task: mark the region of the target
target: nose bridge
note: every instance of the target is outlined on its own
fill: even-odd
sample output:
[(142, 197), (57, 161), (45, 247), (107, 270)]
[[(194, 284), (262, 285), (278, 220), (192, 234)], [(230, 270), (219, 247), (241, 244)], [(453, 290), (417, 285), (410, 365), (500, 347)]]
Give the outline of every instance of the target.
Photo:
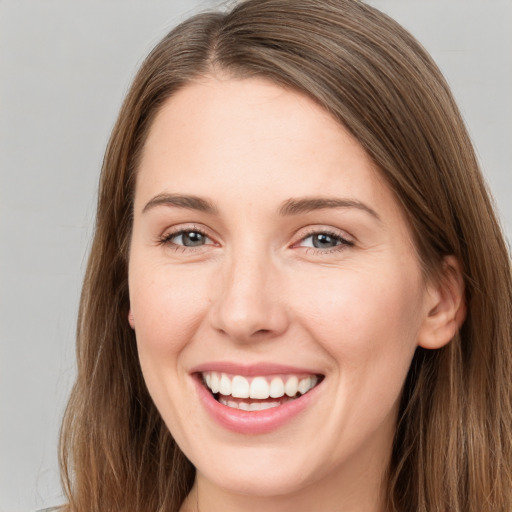
[(213, 324), (216, 329), (238, 341), (249, 341), (255, 338), (277, 336), (286, 330), (287, 320), (285, 309), (277, 291), (279, 284), (278, 271), (269, 251), (257, 244), (248, 243), (233, 247), (224, 261), (222, 271), (219, 276), (220, 282), (218, 288), (214, 293), (214, 303), (212, 304)]

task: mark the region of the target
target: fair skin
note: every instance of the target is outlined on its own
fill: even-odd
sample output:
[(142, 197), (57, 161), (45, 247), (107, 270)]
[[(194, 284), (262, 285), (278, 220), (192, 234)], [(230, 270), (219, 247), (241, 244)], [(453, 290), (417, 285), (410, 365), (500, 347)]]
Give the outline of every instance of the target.
[[(456, 331), (462, 310), (462, 285), (455, 271), (441, 284), (425, 282), (405, 219), (392, 193), (361, 146), (336, 121), (310, 99), (261, 79), (238, 79), (207, 77), (184, 87), (165, 103), (150, 129), (137, 177), (129, 267), (130, 323), (135, 330), (141, 366), (151, 396), (180, 448), (197, 468), (196, 482), (181, 511), (222, 512), (238, 511), (295, 512), (308, 511), (383, 512), (383, 479), (389, 459), (401, 389), (416, 347), (437, 348), (448, 342)], [(221, 404), (203, 382), (215, 373), (251, 382), (256, 378), (289, 380), (295, 377), (310, 384), (304, 395), (291, 401), (285, 397), (265, 411), (248, 411)], [(241, 397), (231, 402), (250, 404), (274, 400)], [(447, 259), (445, 265), (456, 270), (455, 261)]]

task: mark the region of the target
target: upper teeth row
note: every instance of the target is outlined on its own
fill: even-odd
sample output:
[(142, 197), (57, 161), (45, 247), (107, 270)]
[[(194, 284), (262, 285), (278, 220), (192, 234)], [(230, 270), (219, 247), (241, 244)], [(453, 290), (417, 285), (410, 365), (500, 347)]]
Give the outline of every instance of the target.
[(259, 376), (252, 378), (250, 382), (247, 378), (239, 375), (230, 376), (224, 373), (212, 372), (203, 372), (203, 380), (212, 392), (237, 398), (251, 398), (255, 399), (280, 398), (286, 395), (293, 398), (298, 393), (304, 394), (315, 386), (319, 379), (314, 375), (302, 378), (294, 375), (290, 375), (285, 377), (275, 376), (270, 379), (270, 383), (266, 377)]

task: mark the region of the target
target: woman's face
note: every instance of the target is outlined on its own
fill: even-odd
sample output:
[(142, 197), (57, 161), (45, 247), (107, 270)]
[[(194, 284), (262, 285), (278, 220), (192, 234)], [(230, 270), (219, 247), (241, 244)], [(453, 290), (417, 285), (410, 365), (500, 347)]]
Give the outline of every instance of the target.
[(319, 486), (331, 479), (355, 487), (379, 481), (388, 462), (400, 393), (428, 311), (427, 290), (403, 214), (391, 192), (358, 142), (319, 106), (302, 95), (260, 79), (209, 79), (187, 85), (163, 105), (151, 128), (137, 177), (129, 268), (130, 322), (135, 329), (141, 365), (149, 392), (176, 441), (198, 470), (198, 480), (226, 491), (264, 496), (281, 495)]

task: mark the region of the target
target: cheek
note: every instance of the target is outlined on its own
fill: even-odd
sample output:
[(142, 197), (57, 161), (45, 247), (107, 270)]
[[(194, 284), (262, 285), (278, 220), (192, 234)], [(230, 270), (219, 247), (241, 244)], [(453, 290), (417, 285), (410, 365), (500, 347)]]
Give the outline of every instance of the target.
[(184, 271), (177, 274), (168, 266), (161, 267), (144, 265), (137, 265), (137, 259), (132, 256), (129, 274), (130, 304), (134, 319), (138, 354), (143, 376), (152, 399), (171, 431), (183, 437), (182, 426), (178, 419), (185, 415), (188, 419), (189, 427), (194, 421), (194, 415), (187, 409), (191, 406), (181, 399), (182, 393), (177, 394), (175, 390), (183, 390), (190, 384), (182, 364), (184, 350), (196, 335), (197, 327), (207, 310), (208, 300), (205, 296), (205, 290), (197, 285), (197, 280), (193, 278), (183, 278)]
[(188, 278), (181, 272), (178, 280), (170, 269), (144, 269), (139, 272), (134, 262), (130, 275), (130, 303), (135, 322), (135, 331), (142, 361), (147, 352), (163, 357), (178, 353), (190, 340), (196, 330), (208, 307), (209, 302), (204, 289), (198, 283), (204, 282), (198, 275), (192, 275)]
[(389, 375), (394, 371), (406, 372), (415, 349), (421, 318), (421, 280), (416, 272), (392, 267), (378, 273), (370, 269), (353, 272), (340, 270), (334, 280), (332, 275), (324, 279), (317, 279), (315, 287), (310, 287), (309, 298), (300, 305), (302, 309), (298, 316), (317, 341), (345, 371), (350, 370), (357, 371), (362, 374), (364, 369)]

